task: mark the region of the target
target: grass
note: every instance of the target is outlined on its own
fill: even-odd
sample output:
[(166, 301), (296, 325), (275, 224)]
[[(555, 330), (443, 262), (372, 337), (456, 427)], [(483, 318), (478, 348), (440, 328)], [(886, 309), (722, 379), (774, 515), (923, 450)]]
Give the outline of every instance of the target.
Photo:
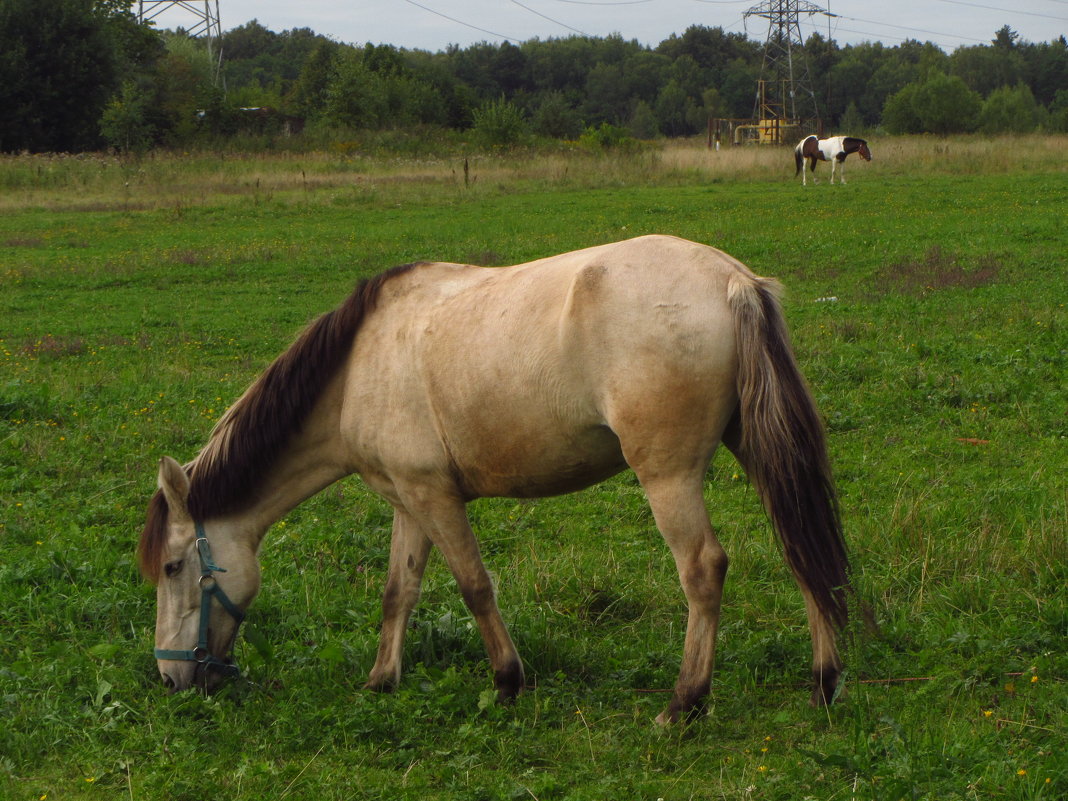
[[(525, 158), (471, 157), (465, 184), (461, 156), (385, 162), (344, 154), (151, 156), (141, 162), (8, 156), (0, 164), (0, 668), (0, 797), (15, 799), (171, 798), (670, 799), (1055, 799), (1068, 794), (1063, 710), (1068, 706), (1068, 512), (1066, 508), (1066, 171), (1064, 139), (1032, 138), (1008, 148), (1005, 141), (874, 140), (872, 164), (849, 163), (847, 187), (795, 185), (788, 151), (675, 145), (622, 159), (563, 152)], [(402, 688), (389, 697), (359, 690), (373, 660), (390, 525), (388, 507), (353, 478), (333, 486), (274, 526), (263, 549), (264, 585), (238, 648), (244, 676), (217, 696), (164, 695), (151, 656), (155, 593), (137, 576), (133, 551), (160, 454), (191, 458), (222, 411), (310, 318), (340, 302), (358, 277), (419, 257), (503, 265), (646, 232), (672, 233), (714, 244), (787, 285), (786, 311), (800, 360), (825, 414), (859, 586), (875, 607), (882, 631), (850, 637), (847, 697), (826, 712), (805, 707), (808, 649), (803, 610), (755, 498), (727, 455), (718, 455), (707, 482), (708, 507), (732, 558), (710, 715), (689, 727), (662, 731), (651, 725), (677, 672), (685, 609), (670, 557), (630, 474), (565, 499), (476, 501), (470, 512), (533, 687), (511, 708), (495, 707), (482, 647), (441, 559), (433, 559), (409, 637)]]

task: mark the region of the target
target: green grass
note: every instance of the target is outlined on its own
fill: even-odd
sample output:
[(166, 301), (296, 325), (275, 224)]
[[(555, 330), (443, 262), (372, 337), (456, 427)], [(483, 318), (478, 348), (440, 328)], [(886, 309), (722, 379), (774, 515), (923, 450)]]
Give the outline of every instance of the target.
[[(1056, 799), (1068, 794), (1064, 712), (1068, 705), (1068, 516), (1066, 509), (1068, 330), (1068, 152), (1035, 140), (1021, 161), (982, 164), (964, 155), (915, 168), (879, 154), (931, 149), (931, 141), (887, 141), (870, 165), (850, 164), (847, 187), (791, 183), (784, 153), (645, 154), (632, 163), (557, 155), (532, 164), (477, 162), (468, 185), (448, 161), (415, 167), (314, 156), (320, 184), (299, 177), (297, 156), (242, 161), (221, 179), (208, 160), (155, 157), (132, 190), (86, 160), (0, 161), (0, 185), (9, 188), (0, 228), (0, 798), (603, 799)], [(803, 608), (753, 493), (725, 453), (717, 457), (707, 483), (708, 508), (732, 559), (709, 716), (687, 728), (660, 730), (651, 724), (676, 676), (685, 609), (672, 562), (631, 474), (573, 496), (532, 502), (476, 501), (470, 512), (533, 688), (509, 708), (496, 707), (481, 642), (439, 557), (432, 561), (407, 644), (404, 684), (390, 697), (359, 690), (374, 658), (390, 523), (388, 506), (350, 478), (309, 501), (272, 529), (263, 551), (264, 585), (237, 651), (244, 676), (215, 697), (164, 694), (151, 655), (155, 594), (137, 575), (133, 550), (160, 454), (192, 458), (220, 413), (313, 316), (336, 305), (359, 277), (420, 257), (503, 265), (651, 231), (713, 243), (787, 286), (786, 310), (797, 352), (825, 415), (859, 586), (875, 607), (882, 631), (850, 637), (846, 698), (829, 711), (805, 706), (809, 654)]]

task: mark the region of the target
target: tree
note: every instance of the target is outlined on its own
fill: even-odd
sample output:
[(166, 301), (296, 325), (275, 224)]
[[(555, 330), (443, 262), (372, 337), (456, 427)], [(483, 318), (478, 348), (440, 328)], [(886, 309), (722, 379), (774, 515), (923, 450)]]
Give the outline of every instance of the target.
[(928, 132), (944, 135), (975, 130), (983, 101), (978, 94), (970, 90), (959, 77), (936, 73), (926, 81), (909, 83), (888, 99), (883, 111), (883, 121), (890, 133), (911, 133)]
[(983, 104), (979, 119), (979, 129), (984, 133), (992, 134), (1009, 133), (1027, 133), (1035, 131), (1043, 121), (1044, 111), (1036, 101), (1030, 89), (1022, 83), (1014, 87), (1001, 87), (990, 94)]
[(534, 113), (532, 121), (534, 131), (540, 135), (560, 139), (572, 139), (578, 136), (582, 129), (581, 120), (577, 112), (567, 99), (566, 95), (561, 90), (542, 94), (541, 101)]
[(313, 117), (324, 113), (327, 103), (327, 90), (335, 75), (335, 62), (340, 46), (328, 40), (320, 40), (304, 62), (300, 73), (289, 98), (294, 112), (305, 117)]
[(119, 94), (111, 99), (105, 107), (100, 123), (101, 133), (108, 144), (126, 153), (139, 153), (150, 147), (156, 130), (147, 113), (148, 98), (134, 81), (125, 81)]
[(688, 112), (692, 103), (686, 93), (676, 80), (672, 79), (667, 85), (662, 88), (656, 100), (655, 109), (656, 117), (660, 131), (669, 136), (681, 136), (693, 133), (688, 120)]
[(348, 47), (337, 60), (336, 71), (326, 91), (326, 116), (334, 122), (355, 129), (368, 128), (373, 129), (385, 122), (387, 115), (387, 99), (384, 79), (365, 65), (361, 52)]
[(0, 150), (69, 151), (91, 148), (100, 141), (98, 124), (103, 108), (117, 85), (117, 70), (120, 59), (118, 44), (110, 26), (107, 12), (101, 10), (90, 0), (54, 0), (45, 4), (32, 0), (4, 0), (0, 7)]
[(913, 99), (913, 103), (924, 130), (941, 135), (973, 131), (977, 124), (982, 102), (980, 95), (968, 88), (961, 78), (939, 73), (920, 85)]
[(646, 102), (642, 99), (636, 105), (628, 126), (629, 133), (635, 138), (647, 140), (655, 138), (659, 134), (659, 130), (656, 115)]
[(882, 121), (888, 132), (895, 134), (911, 134), (923, 132), (923, 124), (915, 108), (915, 98), (919, 85), (911, 82), (888, 98), (882, 112)]
[(1050, 106), (1049, 110), (1050, 116), (1050, 128), (1055, 131), (1063, 133), (1068, 133), (1068, 89), (1062, 89), (1057, 91), (1053, 101)]

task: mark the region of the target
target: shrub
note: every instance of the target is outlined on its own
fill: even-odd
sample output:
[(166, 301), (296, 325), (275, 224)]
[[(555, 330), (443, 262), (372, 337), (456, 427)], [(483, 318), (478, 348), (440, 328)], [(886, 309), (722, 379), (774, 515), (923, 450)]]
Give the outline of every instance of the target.
[(600, 151), (629, 146), (635, 142), (625, 129), (603, 121), (599, 127), (587, 127), (579, 139), (579, 144), (588, 150)]
[(890, 133), (917, 133), (928, 132), (942, 135), (974, 131), (978, 124), (983, 101), (977, 92), (971, 91), (960, 77), (937, 73), (924, 82), (908, 84), (888, 99), (883, 112), (883, 121)]
[(1043, 109), (1036, 101), (1029, 87), (1021, 83), (1013, 87), (1004, 86), (992, 91), (982, 106), (979, 126), (981, 131), (988, 134), (1011, 133), (1030, 133), (1040, 127), (1044, 116)]
[(505, 147), (519, 144), (528, 134), (529, 128), (522, 111), (516, 105), (502, 98), (484, 103), (473, 113), (473, 131), (478, 141), (485, 146), (496, 147)]
[(109, 145), (125, 153), (134, 152), (142, 152), (152, 144), (155, 129), (147, 117), (147, 101), (144, 95), (133, 82), (127, 81), (123, 85), (119, 94), (112, 98), (105, 107), (100, 122), (101, 134)]

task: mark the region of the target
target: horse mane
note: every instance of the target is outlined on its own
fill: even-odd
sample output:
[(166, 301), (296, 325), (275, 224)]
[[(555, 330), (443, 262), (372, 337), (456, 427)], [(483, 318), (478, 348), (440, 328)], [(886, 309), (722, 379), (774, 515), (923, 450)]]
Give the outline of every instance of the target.
[(843, 139), (843, 146), (846, 150), (847, 153), (855, 152), (860, 149), (861, 146), (867, 144), (866, 140), (858, 137), (846, 136)]
[[(362, 281), (339, 307), (317, 318), (251, 385), (216, 424), (205, 446), (186, 470), (190, 478), (188, 511), (195, 521), (243, 510), (252, 503), (262, 478), (307, 419), (323, 391), (347, 359), (364, 318), (375, 308), (383, 284), (419, 266), (419, 262), (401, 265)], [(152, 582), (158, 581), (165, 546), (168, 509), (161, 490), (156, 492), (150, 501), (140, 541), (139, 560), (142, 573)]]

